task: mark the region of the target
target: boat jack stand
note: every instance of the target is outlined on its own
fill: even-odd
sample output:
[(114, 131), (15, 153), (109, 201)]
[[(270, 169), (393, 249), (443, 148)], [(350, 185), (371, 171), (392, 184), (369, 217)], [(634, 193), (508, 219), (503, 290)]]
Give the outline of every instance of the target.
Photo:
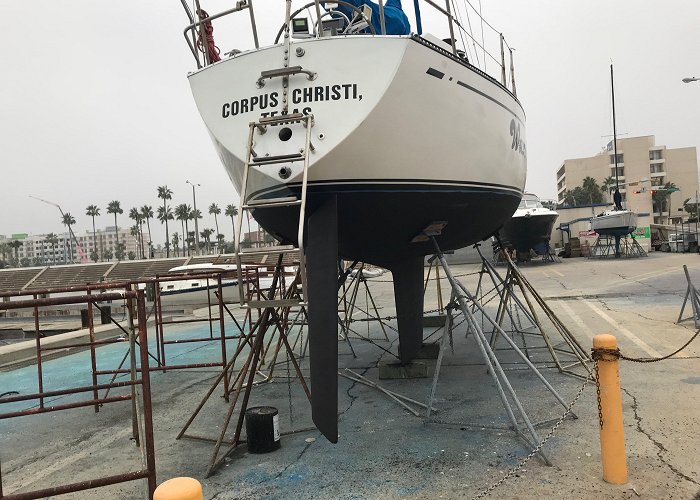
[[(500, 329), (497, 323), (487, 315), (485, 310), (454, 276), (435, 238), (441, 231), (442, 227), (436, 230), (425, 229), (423, 235), (431, 240), (435, 247), (437, 256), (452, 289), (452, 307), (448, 307), (448, 317), (441, 343), (430, 395), (427, 406), (425, 423), (449, 423), (430, 418), (431, 411), (439, 377), (442, 360), (449, 336), (449, 331), (454, 321), (452, 317), (452, 308), (458, 308), (464, 316), (468, 326), (468, 331), (472, 332), (488, 370), (497, 389), (503, 405), (511, 423), (510, 429), (533, 449), (542, 441), (535, 429), (488, 341), (480, 325), (470, 308), (470, 304), (481, 312), (484, 318), (491, 323), (494, 328)], [(562, 405), (566, 408), (567, 404), (512, 340), (501, 330), (503, 336), (514, 350)], [(508, 396), (509, 394), (525, 426), (519, 423)], [(552, 464), (541, 449), (538, 454), (546, 465)], [(480, 425), (482, 429), (488, 426)]]

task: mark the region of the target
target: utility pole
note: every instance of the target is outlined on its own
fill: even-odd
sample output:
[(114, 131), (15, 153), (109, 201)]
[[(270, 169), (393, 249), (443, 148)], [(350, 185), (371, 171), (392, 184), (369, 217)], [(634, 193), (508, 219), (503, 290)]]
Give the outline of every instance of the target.
[[(195, 184), (186, 179), (186, 183), (192, 185), (193, 199), (193, 209), (195, 213), (194, 224), (195, 222), (195, 250), (198, 254), (199, 250), (199, 239), (198, 222), (196, 200), (195, 186), (200, 187), (202, 186), (199, 184)], [(184, 235), (187, 237), (189, 235)]]

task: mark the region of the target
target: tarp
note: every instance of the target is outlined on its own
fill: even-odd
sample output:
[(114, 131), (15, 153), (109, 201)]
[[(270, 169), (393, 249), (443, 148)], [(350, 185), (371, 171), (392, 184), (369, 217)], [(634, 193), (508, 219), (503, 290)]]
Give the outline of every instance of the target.
[[(386, 32), (387, 35), (405, 35), (409, 34), (411, 30), (409, 21), (401, 6), (401, 0), (387, 0), (384, 4), (384, 16)], [(379, 10), (379, 5), (369, 0), (343, 0), (346, 2), (360, 8), (364, 5), (368, 5), (372, 11), (371, 22), (377, 34), (381, 34), (381, 22)], [(351, 9), (339, 3), (337, 10), (351, 18), (354, 14)]]

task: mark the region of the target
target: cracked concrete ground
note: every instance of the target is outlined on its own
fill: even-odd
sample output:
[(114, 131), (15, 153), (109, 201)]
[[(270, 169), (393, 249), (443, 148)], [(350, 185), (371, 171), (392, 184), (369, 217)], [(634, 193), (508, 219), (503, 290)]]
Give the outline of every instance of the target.
[[(461, 324), (454, 332), (454, 353), (446, 352), (436, 395), (436, 418), (454, 425), (425, 423), (379, 391), (344, 378), (339, 378), (339, 444), (331, 445), (311, 427), (309, 405), (298, 383), (287, 384), (287, 364), (277, 365), (274, 382), (257, 386), (250, 405), (272, 405), (279, 409), (281, 432), (301, 430), (283, 437), (280, 451), (255, 456), (240, 446), (213, 476), (204, 478), (213, 445), (199, 441), (174, 439), (217, 375), (215, 370), (153, 372), (154, 425), (159, 482), (182, 474), (201, 480), (206, 499), (281, 498), (470, 498), (499, 479), (531, 451), (531, 446), (506, 429), (509, 422), (474, 342)], [(700, 339), (670, 360), (646, 364), (622, 362), (620, 370), (628, 461), (629, 483), (617, 487), (601, 480), (596, 398), (593, 384), (589, 385), (573, 410), (579, 419), (567, 418), (543, 448), (553, 465), (547, 466), (536, 456), (490, 495), (494, 498), (645, 498), (692, 499), (700, 490), (700, 466), (697, 458), (700, 447)], [(616, 334), (622, 353), (633, 358), (666, 355), (685, 343), (695, 331), (691, 320), (675, 325), (687, 286), (681, 265), (687, 264), (692, 277), (700, 284), (700, 256), (656, 253), (645, 259), (592, 261), (572, 259), (556, 264), (523, 266), (523, 273), (586, 349), (597, 332)], [(105, 405), (97, 415), (89, 408), (0, 421), (0, 456), (5, 494), (139, 469), (139, 451), (130, 441), (129, 403)], [(387, 342), (378, 323), (358, 321), (352, 324), (357, 334), (370, 337), (377, 345), (350, 338), (357, 357), (353, 357), (347, 343), (339, 343), (341, 371), (347, 367), (384, 387), (425, 403), (432, 380), (378, 380), (378, 364), (393, 361), (396, 350), (395, 332), (389, 327)], [(544, 436), (565, 410), (509, 349), (497, 352), (511, 382), (540, 436)], [(553, 370), (539, 337), (526, 337), (534, 361), (567, 404), (576, 395), (583, 381)], [(213, 437), (220, 431), (227, 408), (218, 389), (189, 432)], [(60, 359), (50, 381), (56, 384), (80, 379), (90, 368), (83, 353)], [(143, 497), (143, 482), (139, 481), (61, 497), (82, 499)], [(369, 282), (381, 316), (393, 316), (390, 274)], [(0, 372), (0, 392), (28, 387), (33, 372)], [(199, 361), (215, 355), (216, 349), (190, 345), (174, 354), (179, 358)], [(452, 267), (471, 289), (475, 287), (477, 266), (466, 262)], [(434, 283), (429, 286), (425, 309), (435, 309), (437, 301)], [(100, 359), (107, 365), (120, 357), (117, 352)], [(302, 371), (308, 375), (308, 361), (302, 361)], [(555, 343), (557, 335), (546, 326)], [(439, 331), (429, 341), (439, 340)]]

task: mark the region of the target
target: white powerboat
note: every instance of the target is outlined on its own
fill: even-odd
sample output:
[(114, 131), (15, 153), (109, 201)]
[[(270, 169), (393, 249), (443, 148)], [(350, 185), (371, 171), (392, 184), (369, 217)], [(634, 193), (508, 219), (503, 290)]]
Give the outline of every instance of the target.
[(550, 208), (545, 207), (536, 195), (529, 193), (525, 193), (516, 211), (500, 230), (501, 242), (507, 248), (513, 248), (519, 256), (527, 254), (532, 250), (539, 255), (546, 255), (550, 249), (549, 244), (554, 224), (558, 217), (558, 213)]

